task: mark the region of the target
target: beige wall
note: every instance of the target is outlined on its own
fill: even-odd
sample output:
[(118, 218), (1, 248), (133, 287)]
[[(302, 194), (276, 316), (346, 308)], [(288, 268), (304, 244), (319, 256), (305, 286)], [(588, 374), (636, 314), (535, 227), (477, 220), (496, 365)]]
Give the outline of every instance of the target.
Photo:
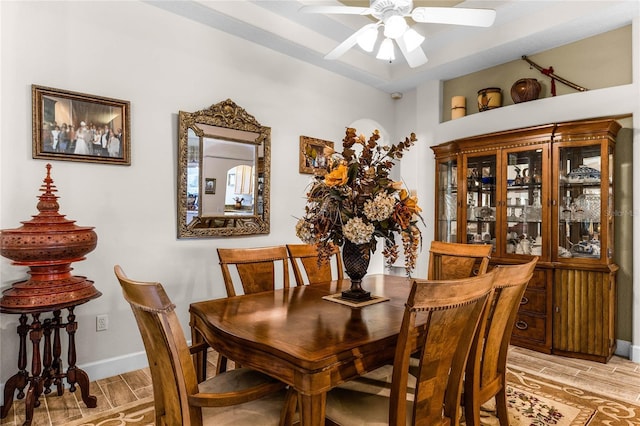
[[(555, 74), (573, 83), (591, 90), (628, 84), (632, 83), (631, 46), (631, 25), (540, 53), (529, 55), (523, 51), (533, 62), (544, 68), (553, 66)], [(521, 58), (507, 63), (453, 79), (445, 81), (443, 85), (442, 122), (451, 120), (451, 97), (461, 95), (466, 97), (467, 115), (478, 113), (477, 92), (482, 89), (490, 87), (502, 88), (502, 102), (503, 106), (515, 104), (510, 95), (511, 86), (520, 78), (536, 78), (542, 86), (540, 98), (551, 97), (551, 80)], [(557, 96), (576, 92), (576, 90), (556, 81), (556, 90)]]

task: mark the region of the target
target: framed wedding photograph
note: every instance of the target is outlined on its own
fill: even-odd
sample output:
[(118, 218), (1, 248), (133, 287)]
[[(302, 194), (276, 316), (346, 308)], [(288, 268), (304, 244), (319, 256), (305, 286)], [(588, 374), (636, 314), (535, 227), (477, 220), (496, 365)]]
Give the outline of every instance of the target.
[(97, 96), (40, 86), (32, 84), (32, 158), (39, 159), (131, 165), (130, 126), (130, 103), (127, 101)]
[(328, 160), (331, 155), (326, 152), (325, 148), (329, 148), (333, 149), (334, 145), (333, 141), (328, 141), (305, 136), (300, 136), (299, 173), (308, 174), (322, 175), (326, 174), (326, 168)]

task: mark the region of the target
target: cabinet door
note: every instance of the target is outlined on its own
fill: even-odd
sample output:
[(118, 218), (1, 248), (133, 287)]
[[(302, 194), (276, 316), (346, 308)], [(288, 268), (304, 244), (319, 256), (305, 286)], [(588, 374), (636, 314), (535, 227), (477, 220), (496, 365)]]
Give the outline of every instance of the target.
[(472, 244), (492, 244), (494, 253), (496, 251), (497, 233), (496, 219), (497, 199), (496, 182), (500, 181), (497, 152), (493, 150), (492, 154), (478, 155), (468, 155), (464, 157), (466, 174), (465, 185), (465, 202), (462, 207), (465, 223), (466, 237), (460, 241)]
[(558, 171), (553, 181), (557, 192), (553, 195), (555, 203), (553, 217), (555, 228), (555, 242), (557, 246), (554, 261), (576, 264), (584, 263), (591, 264), (595, 262), (603, 264), (612, 262), (612, 246), (609, 241), (613, 238), (612, 230), (613, 224), (612, 207), (613, 203), (612, 188), (613, 177), (609, 165), (612, 149), (608, 144), (590, 141), (578, 143), (560, 143), (554, 146), (554, 164)]
[(505, 190), (500, 197), (502, 201), (498, 213), (503, 225), (499, 233), (499, 238), (502, 243), (498, 245), (500, 249), (500, 256), (509, 257), (538, 256), (542, 259), (549, 259), (550, 240), (548, 216), (549, 182), (548, 178), (549, 162), (548, 145), (533, 145), (530, 146), (504, 150), (502, 160), (504, 171), (504, 184), (499, 186)]
[(436, 241), (451, 242), (458, 242), (457, 237), (458, 233), (458, 163), (456, 157), (438, 160), (437, 165), (436, 183), (437, 193), (436, 218), (437, 223), (436, 236)]

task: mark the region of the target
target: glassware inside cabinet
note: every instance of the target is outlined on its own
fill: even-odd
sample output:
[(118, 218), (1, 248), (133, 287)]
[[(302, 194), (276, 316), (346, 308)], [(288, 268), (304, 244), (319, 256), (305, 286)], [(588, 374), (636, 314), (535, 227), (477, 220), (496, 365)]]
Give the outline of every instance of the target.
[(467, 243), (474, 244), (492, 244), (495, 252), (496, 245), (496, 155), (473, 157), (467, 157), (467, 177), (466, 181), (467, 195)]
[(543, 210), (541, 201), (543, 184), (541, 175), (542, 161), (542, 149), (525, 150), (507, 153), (506, 228), (506, 253), (510, 255), (530, 255), (541, 256), (544, 240), (542, 214)]
[(601, 168), (601, 158), (600, 145), (593, 146), (563, 147), (559, 149), (559, 199), (563, 201), (558, 214), (559, 221), (558, 226), (558, 256), (562, 258), (601, 258), (601, 244), (600, 235), (602, 231)]
[(438, 206), (438, 240), (448, 242), (457, 242), (457, 198), (458, 194), (457, 175), (457, 162), (454, 160), (448, 160), (438, 163), (438, 197), (439, 201)]

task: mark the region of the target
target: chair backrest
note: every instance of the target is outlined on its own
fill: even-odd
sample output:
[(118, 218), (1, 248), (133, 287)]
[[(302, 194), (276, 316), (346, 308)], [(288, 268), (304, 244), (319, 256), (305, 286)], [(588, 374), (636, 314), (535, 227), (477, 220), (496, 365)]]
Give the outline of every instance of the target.
[(269, 247), (253, 248), (225, 249), (221, 248), (217, 249), (225, 285), (228, 297), (232, 297), (236, 295), (231, 272), (229, 268), (230, 265), (235, 265), (244, 293), (249, 294), (265, 291), (274, 290), (275, 284), (276, 262), (282, 262), (282, 268), (283, 288), (289, 288), (289, 270), (288, 257), (286, 245)]
[(420, 424), (430, 425), (457, 424), (455, 420), (459, 417), (463, 374), (469, 351), (480, 318), (492, 290), (494, 271), (479, 276), (457, 280), (414, 280), (406, 305), (395, 353), (390, 401), (389, 425), (405, 425), (406, 420), (407, 386), (411, 354), (416, 350), (411, 341), (417, 335), (420, 348), (418, 352), (419, 363), (416, 375), (416, 384), (412, 417), (412, 424), (416, 424), (416, 419), (420, 419)]
[[(318, 255), (318, 251), (315, 245), (303, 244), (287, 244), (287, 248), (293, 269), (294, 275), (297, 285), (312, 284), (329, 281), (333, 280), (331, 259), (336, 258), (335, 266), (337, 271), (335, 279), (344, 279), (343, 265), (341, 257), (339, 247), (333, 246), (332, 254), (330, 258), (319, 261)], [(306, 283), (302, 273), (303, 268), (307, 279)]]
[[(492, 244), (474, 244), (452, 243), (436, 241), (432, 241), (430, 249), (428, 273), (427, 278), (431, 280), (443, 280), (464, 278), (485, 273), (487, 270), (492, 249)], [(479, 262), (479, 266), (476, 270), (474, 268)]]
[(495, 267), (494, 289), (492, 300), (488, 304), (475, 337), (471, 350), (465, 378), (465, 392), (482, 392), (481, 389), (490, 387), (495, 391), (487, 399), (497, 392), (504, 383), (499, 387), (497, 382), (504, 377), (509, 342), (519, 307), (527, 285), (533, 274), (538, 259), (537, 257), (527, 263), (518, 265), (500, 265)]
[(152, 283), (138, 282), (128, 279), (120, 267), (116, 265), (114, 271), (120, 283), (125, 298), (130, 305), (136, 320), (146, 351), (152, 378), (155, 410), (156, 425), (202, 425), (202, 413), (200, 408), (188, 405), (188, 396), (198, 392), (198, 385), (194, 366), (186, 340), (172, 303), (160, 283)]

